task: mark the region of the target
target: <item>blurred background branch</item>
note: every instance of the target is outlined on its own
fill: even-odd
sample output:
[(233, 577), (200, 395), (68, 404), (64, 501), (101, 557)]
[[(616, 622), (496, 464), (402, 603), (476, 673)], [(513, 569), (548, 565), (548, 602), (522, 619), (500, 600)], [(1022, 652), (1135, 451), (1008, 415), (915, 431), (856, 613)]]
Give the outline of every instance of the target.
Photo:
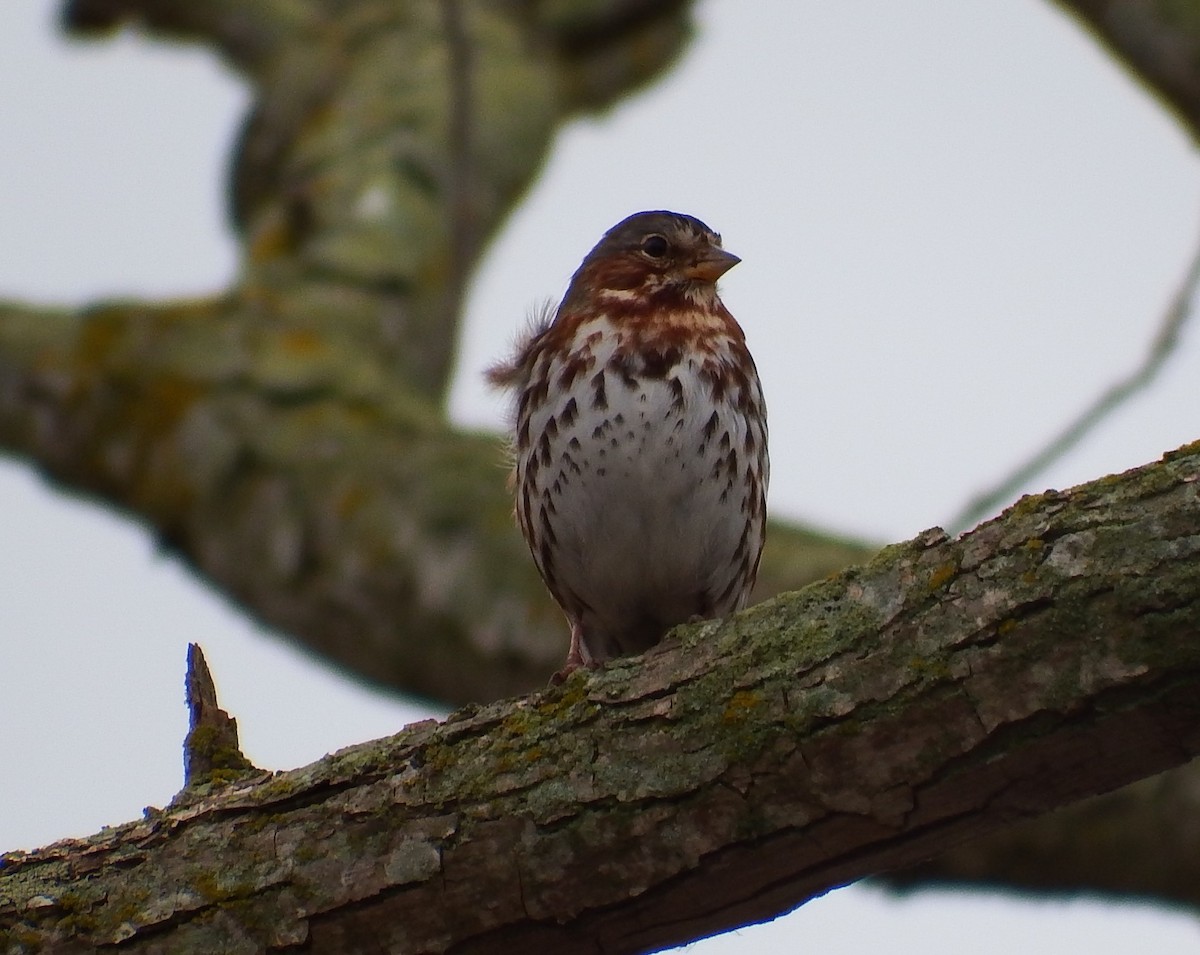
[[(175, 302), (111, 301), (65, 310), (0, 301), (0, 449), (31, 462), (63, 488), (102, 499), (150, 526), (166, 545), (253, 615), (361, 680), (453, 704), (507, 696), (541, 684), (561, 658), (564, 633), (509, 518), (498, 437), (454, 427), (444, 414), (467, 280), (479, 258), (539, 173), (559, 128), (574, 115), (609, 108), (671, 69), (694, 33), (692, 3), (626, 0), (526, 3), (478, 0), (386, 2), (190, 3), (183, 0), (76, 0), (66, 6), (62, 22), (76, 34), (101, 34), (127, 23), (216, 49), (253, 86), (254, 102), (234, 152), (229, 201), (242, 249), (238, 282), (217, 297)], [(1157, 865), (1190, 874), (1196, 857), (1187, 838), (1145, 839), (1179, 803), (1145, 785), (1137, 796), (1115, 795), (1058, 816), (1058, 836), (1004, 834), (970, 861), (947, 856), (920, 875), (1033, 888), (1069, 886), (1181, 899), (1144, 865), (1128, 865), (1132, 845), (1144, 845)], [(1167, 0), (1063, 2), (1174, 114), (1195, 139), (1200, 122), (1200, 12)], [(759, 596), (791, 589), (869, 555), (872, 545), (777, 521), (770, 531)], [(1163, 364), (1188, 313), (1182, 292), (1140, 371), (1103, 397), (1089, 423), (1120, 403)], [(1099, 875), (1096, 856), (1081, 864), (1061, 849), (1070, 832), (1132, 877), (1119, 885)], [(1117, 817), (1133, 838), (1128, 844), (1089, 835), (1089, 819), (1108, 828)], [(1179, 775), (1194, 792), (1195, 766)]]

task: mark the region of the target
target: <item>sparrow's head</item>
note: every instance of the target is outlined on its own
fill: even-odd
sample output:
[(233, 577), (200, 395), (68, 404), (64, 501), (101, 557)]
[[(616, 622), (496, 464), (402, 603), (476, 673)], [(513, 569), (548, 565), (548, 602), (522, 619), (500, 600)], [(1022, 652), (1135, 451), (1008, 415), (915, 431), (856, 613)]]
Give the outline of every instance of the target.
[(635, 213), (611, 228), (585, 258), (573, 278), (563, 305), (565, 310), (586, 301), (605, 300), (609, 303), (658, 304), (664, 299), (685, 299), (695, 306), (716, 302), (715, 281), (741, 260), (722, 248), (720, 235), (692, 216), (665, 211)]

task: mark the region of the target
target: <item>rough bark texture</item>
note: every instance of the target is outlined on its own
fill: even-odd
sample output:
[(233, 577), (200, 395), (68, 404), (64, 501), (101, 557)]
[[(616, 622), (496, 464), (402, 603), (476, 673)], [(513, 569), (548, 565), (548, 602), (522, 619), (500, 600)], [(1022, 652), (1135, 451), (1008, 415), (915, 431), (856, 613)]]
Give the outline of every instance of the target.
[(189, 712), (189, 730), (184, 742), (184, 776), (185, 786), (216, 782), (231, 782), (246, 776), (258, 775), (261, 771), (252, 765), (240, 750), (236, 720), (219, 707), (215, 685), (201, 648), (196, 644), (188, 644), (185, 696)]
[[(567, 0), (539, 5), (480, 0), (319, 0), (192, 3), (188, 0), (72, 0), (63, 18), (71, 29), (94, 32), (134, 19), (162, 34), (210, 44), (247, 77), (257, 95), (236, 156), (230, 202), (245, 248), (240, 283), (217, 299), (174, 303), (105, 303), (71, 312), (0, 302), (0, 449), (27, 458), (68, 489), (95, 495), (146, 522), (200, 571), (261, 619), (363, 678), (454, 702), (496, 699), (540, 684), (561, 658), (564, 636), (509, 520), (495, 437), (455, 431), (445, 420), (441, 405), (453, 356), (463, 282), (480, 250), (536, 174), (558, 124), (580, 110), (602, 108), (661, 73), (685, 48), (691, 5), (683, 0)], [(1096, 824), (1079, 843), (1113, 848), (1105, 864), (1066, 852), (1061, 836), (999, 833), (975, 844), (975, 857), (946, 856), (940, 877), (974, 878), (985, 869), (1000, 881), (1019, 886), (1090, 886), (1197, 901), (1162, 881), (1162, 871), (1195, 872), (1194, 834), (1184, 827), (1180, 792), (1200, 792), (1200, 769), (1177, 770), (1182, 786), (1117, 794), (1064, 810), (1072, 828)], [(1162, 98), (1196, 137), (1200, 126), (1200, 21), (1195, 5), (1166, 0), (1061, 0)], [(863, 546), (776, 524), (771, 529), (759, 597), (815, 580), (865, 555)], [(178, 922), (226, 918), (220, 905), (195, 911), (184, 904)], [(161, 821), (150, 842), (170, 841), (192, 824)], [(47, 918), (65, 919), (70, 896), (48, 906)], [(1106, 799), (1123, 813), (1121, 827), (1106, 823)], [(1119, 869), (1130, 877), (1119, 885), (1102, 873)], [(1105, 836), (1118, 828), (1130, 834), (1129, 844)]]
[(1200, 442), (1145, 468), (1062, 493), (1024, 499), (999, 519), (954, 542), (936, 530), (887, 549), (870, 563), (720, 622), (682, 628), (666, 646), (530, 697), (461, 711), (441, 725), (429, 720), (388, 739), (350, 748), (306, 768), (216, 790), (198, 786), (140, 822), (2, 861), (0, 937), (12, 952), (46, 947), (82, 952), (118, 942), (129, 952), (256, 952), (304, 945), (316, 952), (640, 953), (774, 915), (832, 887), (916, 860), (1011, 822), (1179, 765), (1200, 749)]

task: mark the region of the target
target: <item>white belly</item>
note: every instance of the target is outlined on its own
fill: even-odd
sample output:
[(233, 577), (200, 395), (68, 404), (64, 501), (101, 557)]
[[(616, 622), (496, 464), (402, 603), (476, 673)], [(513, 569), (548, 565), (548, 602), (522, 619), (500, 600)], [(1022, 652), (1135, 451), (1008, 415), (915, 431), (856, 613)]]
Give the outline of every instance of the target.
[[(601, 657), (644, 650), (668, 627), (696, 616), (723, 616), (745, 604), (745, 562), (756, 563), (761, 543), (762, 498), (766, 480), (765, 436), (757, 378), (750, 383), (756, 418), (749, 417), (741, 390), (732, 388), (715, 404), (708, 383), (689, 358), (659, 377), (629, 377), (611, 368), (581, 377), (572, 390), (577, 414), (563, 416), (561, 407), (544, 409), (529, 418), (530, 434), (541, 435), (551, 420), (551, 434), (535, 468), (528, 520), (539, 522), (554, 540), (547, 553), (552, 566), (542, 567), (565, 606), (576, 604), (583, 629)], [(754, 489), (746, 479), (748, 469), (760, 485)]]

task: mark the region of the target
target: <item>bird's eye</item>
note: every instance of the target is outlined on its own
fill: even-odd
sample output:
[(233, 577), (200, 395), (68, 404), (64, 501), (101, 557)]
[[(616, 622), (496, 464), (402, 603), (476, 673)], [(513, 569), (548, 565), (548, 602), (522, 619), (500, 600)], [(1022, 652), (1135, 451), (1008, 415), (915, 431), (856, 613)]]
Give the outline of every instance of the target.
[(651, 258), (658, 259), (666, 255), (668, 248), (668, 242), (662, 235), (652, 234), (643, 239), (641, 246), (643, 252)]

